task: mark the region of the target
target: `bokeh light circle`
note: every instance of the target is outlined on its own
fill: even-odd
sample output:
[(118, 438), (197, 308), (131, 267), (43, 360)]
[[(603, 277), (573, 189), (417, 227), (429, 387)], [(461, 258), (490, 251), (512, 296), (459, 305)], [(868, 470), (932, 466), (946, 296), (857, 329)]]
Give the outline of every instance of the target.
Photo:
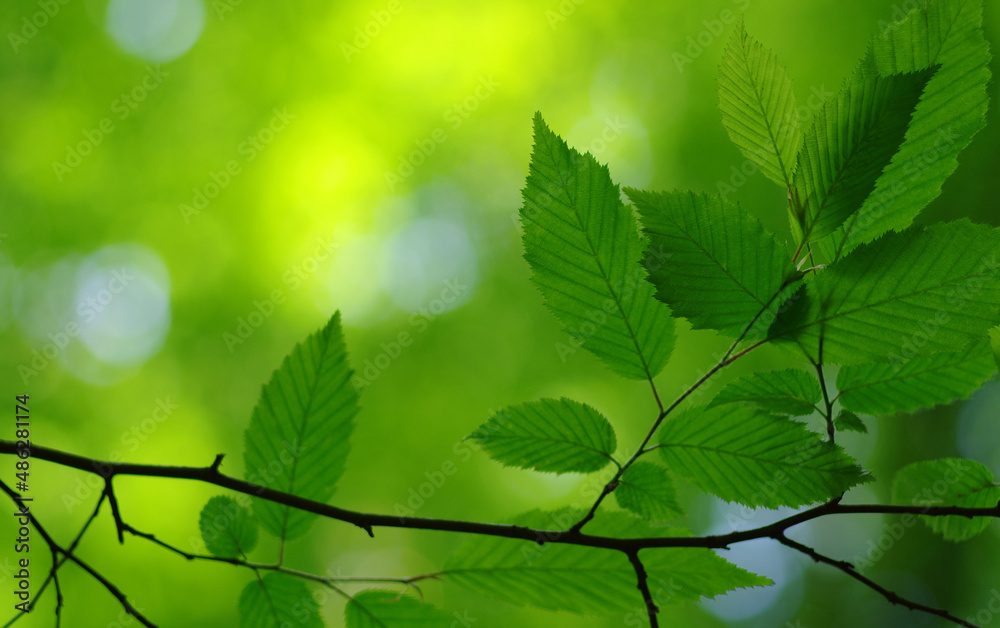
[(105, 26), (109, 35), (123, 51), (147, 61), (158, 63), (167, 62), (183, 55), (196, 43), (204, 27), (206, 16), (203, 0), (110, 0), (106, 11)]
[(75, 291), (75, 315), (80, 325), (80, 339), (91, 354), (104, 363), (117, 366), (136, 366), (146, 361), (162, 347), (171, 322), (169, 276), (163, 264), (155, 253), (139, 245), (123, 244), (109, 246), (95, 252), (82, 263), (77, 273)]

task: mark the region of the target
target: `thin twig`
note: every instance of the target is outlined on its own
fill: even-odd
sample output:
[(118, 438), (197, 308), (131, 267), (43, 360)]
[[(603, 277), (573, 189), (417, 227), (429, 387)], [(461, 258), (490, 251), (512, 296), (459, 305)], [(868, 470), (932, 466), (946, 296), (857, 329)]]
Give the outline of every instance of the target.
[[(57, 544), (45, 529), (37, 520), (33, 513), (27, 512), (29, 520), (53, 552), (58, 552), (80, 567), (101, 584), (117, 599), (127, 613), (131, 615), (148, 628), (158, 628), (145, 617), (131, 604), (127, 598), (116, 586), (95, 570), (88, 564)], [(19, 497), (7, 484), (0, 480), (0, 488), (17, 504)], [(34, 446), (32, 452), (34, 455)]]
[(113, 519), (115, 523), (119, 544), (124, 544), (124, 522), (121, 516), (116, 496), (114, 492), (113, 483), (113, 476), (109, 476), (105, 478), (105, 493), (108, 499)]
[(697, 381), (672, 402), (669, 407), (664, 409), (657, 394), (656, 401), (660, 408), (660, 412), (645, 436), (633, 454), (618, 470), (605, 486), (584, 517), (569, 530), (579, 532), (588, 523), (592, 520), (604, 499), (616, 489), (624, 473), (642, 456), (648, 453), (647, 446), (668, 415), (719, 371), (760, 346), (766, 344), (767, 340), (757, 342), (734, 356), (734, 352), (763, 314), (787, 286), (787, 280), (779, 290), (757, 314), (733, 343), (718, 363), (707, 372)]
[(841, 571), (883, 596), (892, 604), (902, 606), (910, 610), (923, 612), (943, 618), (958, 625), (970, 628), (978, 628), (976, 625), (963, 620), (943, 610), (921, 604), (907, 599), (894, 592), (890, 591), (856, 571), (855, 567), (851, 563), (834, 559), (819, 553), (815, 549), (787, 538), (783, 533), (774, 537), (779, 543), (796, 550), (812, 558), (815, 562), (829, 565)]
[[(102, 493), (90, 515), (67, 549), (67, 553), (73, 553), (87, 530), (96, 517), (106, 497), (106, 493)], [(35, 608), (48, 586), (53, 580), (57, 571), (68, 559), (64, 556), (60, 556), (57, 563), (54, 568), (50, 570), (46, 578), (36, 593), (34, 598), (28, 606), (29, 612)], [(2, 628), (8, 628), (18, 621), (26, 613), (18, 613), (10, 620), (4, 624)]]
[(61, 587), (58, 575), (58, 567), (59, 555), (55, 548), (50, 547), (52, 558), (52, 567), (50, 571), (56, 594), (56, 601), (55, 612), (56, 620), (55, 622), (56, 628), (60, 628), (61, 624), (61, 614), (64, 601)]
[(376, 578), (348, 578), (323, 576), (286, 567), (279, 563), (273, 564), (255, 563), (242, 558), (228, 557), (191, 553), (158, 538), (152, 534), (140, 531), (124, 522), (124, 531), (132, 535), (149, 541), (173, 553), (191, 561), (196, 560), (228, 564), (257, 571), (270, 571), (290, 575), (298, 578), (323, 584), (333, 582), (395, 583), (410, 586), (420, 592), (417, 582), (428, 579), (436, 579), (444, 572), (436, 572), (407, 577), (392, 578), (388, 577)]

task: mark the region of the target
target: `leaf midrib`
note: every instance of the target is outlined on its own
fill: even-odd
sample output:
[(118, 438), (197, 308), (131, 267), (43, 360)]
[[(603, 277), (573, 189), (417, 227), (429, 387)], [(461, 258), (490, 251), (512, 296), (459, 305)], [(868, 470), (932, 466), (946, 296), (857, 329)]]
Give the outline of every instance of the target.
[[(784, 468), (805, 469), (820, 473), (829, 473), (839, 475), (851, 475), (848, 470), (838, 467), (833, 471), (826, 471), (827, 467), (806, 466), (806, 464), (795, 464), (784, 462), (784, 457), (776, 459), (757, 457), (729, 450), (697, 444), (685, 443), (675, 443), (671, 444), (661, 443), (663, 449), (678, 448), (684, 448), (713, 453), (720, 456), (724, 455), (753, 461), (764, 464), (773, 464)], [(857, 465), (851, 465), (850, 471), (858, 470)], [(835, 451), (828, 449), (825, 453)], [(787, 444), (787, 446), (794, 446), (794, 444)]]
[[(306, 426), (309, 421), (317, 395), (316, 391), (319, 381), (319, 375), (323, 370), (323, 366), (330, 349), (330, 340), (329, 335), (335, 330), (328, 328), (321, 331), (320, 338), (322, 345), (320, 352), (318, 365), (315, 370), (314, 380), (309, 387), (309, 400), (304, 412), (302, 421), (296, 439), (296, 448), (300, 447), (303, 440)], [(288, 484), (288, 492), (294, 494), (295, 477), (300, 460), (298, 455), (296, 455), (291, 466)], [(285, 506), (282, 522), (280, 538), (284, 539), (287, 531), (289, 518), (292, 511), (291, 507)]]
[[(671, 217), (669, 212), (665, 212), (664, 219), (670, 221), (683, 235), (684, 239), (688, 240), (716, 265), (731, 281), (748, 295), (763, 308), (768, 310), (770, 303), (775, 297), (766, 302), (761, 299), (732, 274), (716, 255), (712, 253), (698, 241), (693, 238), (689, 233), (688, 226)], [(667, 238), (672, 236), (647, 229), (647, 231), (660, 237)], [(779, 295), (783, 288), (778, 290)]]
[(798, 332), (809, 328), (819, 324), (823, 325), (827, 322), (846, 317), (856, 313), (861, 312), (903, 299), (921, 295), (928, 292), (952, 285), (958, 282), (969, 279), (980, 274), (980, 272), (975, 272), (972, 274), (964, 275), (953, 280), (926, 288), (918, 291), (896, 296), (876, 302), (857, 308), (816, 320), (800, 326), (787, 329), (776, 335), (771, 337), (771, 339), (780, 338), (794, 332)]
[[(847, 157), (833, 181), (826, 191), (824, 198), (816, 210), (811, 223), (803, 236), (803, 241), (807, 241), (815, 228), (822, 218), (830, 200), (842, 184), (853, 163), (863, 151), (862, 148), (872, 133), (883, 123), (891, 107), (891, 101), (890, 94), (886, 94), (883, 98), (883, 105), (877, 117), (856, 141), (855, 148)], [(856, 210), (855, 213), (863, 207), (865, 200)], [(889, 79), (880, 77), (880, 81)], [(874, 184), (877, 185), (878, 176)], [(809, 199), (807, 196), (807, 208)], [(883, 171), (888, 164), (883, 167)]]
[[(602, 278), (620, 314), (629, 336), (632, 341), (641, 364), (642, 369), (647, 379), (652, 380), (653, 377), (640, 345), (636, 334), (632, 327), (631, 323), (624, 311), (620, 296), (615, 291), (607, 275), (588, 232), (584, 226), (575, 201), (567, 182), (564, 178), (564, 170), (557, 168), (559, 179), (558, 183), (569, 200), (568, 207), (576, 220), (577, 225), (585, 240)], [(550, 157), (555, 164), (559, 163), (558, 157), (555, 153), (557, 146), (554, 142), (549, 142)], [(616, 198), (616, 210), (625, 206)], [(572, 153), (568, 151), (571, 164), (574, 158)]]
[[(956, 358), (957, 362), (949, 363), (935, 364), (920, 370), (902, 374), (896, 374), (893, 376), (880, 379), (871, 379), (857, 385), (841, 388), (839, 392), (842, 395), (848, 392), (874, 387), (876, 385), (916, 378), (920, 376), (963, 365), (968, 363), (967, 359), (972, 352), (971, 348), (970, 350), (963, 352), (955, 352), (955, 356), (962, 356)], [(877, 364), (873, 366), (883, 366), (883, 364)]]
[(749, 63), (749, 59), (747, 53), (747, 41), (746, 37), (741, 37), (741, 48), (744, 53), (741, 57), (746, 69), (750, 84), (763, 120), (765, 121), (764, 125), (778, 161), (778, 164), (787, 187), (791, 188), (791, 178), (784, 163), (777, 141), (771, 128), (771, 122), (768, 118), (763, 101), (763, 94), (759, 91), (757, 83), (754, 79)]
[(484, 445), (499, 440), (523, 440), (533, 442), (543, 442), (569, 445), (575, 448), (584, 450), (599, 454), (605, 458), (611, 458), (611, 454), (598, 448), (575, 441), (543, 436), (538, 437), (528, 434), (499, 434), (495, 435), (491, 435), (481, 441)]

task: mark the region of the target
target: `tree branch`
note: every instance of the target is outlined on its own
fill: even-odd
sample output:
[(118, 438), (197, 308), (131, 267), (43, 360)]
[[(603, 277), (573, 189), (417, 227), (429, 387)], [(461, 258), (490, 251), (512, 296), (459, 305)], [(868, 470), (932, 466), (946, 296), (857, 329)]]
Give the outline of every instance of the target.
[(638, 551), (625, 552), (635, 571), (637, 578), (637, 587), (642, 595), (647, 612), (651, 628), (658, 628), (658, 617), (659, 609), (656, 605), (648, 585), (648, 575), (643, 564), (639, 558)]
[[(551, 531), (512, 525), (365, 513), (348, 510), (256, 485), (222, 474), (215, 463), (205, 467), (164, 466), (101, 461), (37, 445), (32, 445), (33, 458), (96, 474), (108, 480), (103, 498), (109, 496), (111, 478), (127, 475), (200, 481), (358, 526), (373, 536), (373, 528), (380, 527), (414, 529), (476, 534), (528, 541), (535, 544), (562, 544), (613, 550), (625, 553), (635, 566), (639, 551), (644, 549), (674, 547), (726, 549), (733, 544), (763, 538), (771, 538), (787, 545), (794, 542), (785, 537), (785, 531), (794, 526), (825, 516), (853, 514), (913, 514), (927, 516), (1000, 517), (1000, 505), (986, 508), (971, 508), (954, 506), (842, 505), (839, 498), (796, 513), (771, 524), (744, 531), (696, 537), (666, 537), (620, 538), (585, 534), (579, 530)], [(79, 565), (117, 597), (127, 611), (137, 617), (143, 625), (156, 628), (131, 606), (123, 594), (99, 574), (68, 551), (57, 546), (32, 516), (31, 521), (53, 549)], [(890, 592), (890, 601), (952, 619), (947, 613), (904, 600)], [(144, 537), (182, 555), (188, 555), (121, 522), (122, 530)], [(0, 439), (0, 454), (17, 454), (16, 443)], [(643, 590), (643, 570), (636, 569), (637, 584), (649, 608), (650, 594)], [(852, 570), (852, 576), (885, 596), (885, 590)], [(17, 495), (0, 481), (0, 487), (16, 501)], [(322, 584), (338, 591), (331, 580), (319, 578)], [(818, 554), (820, 562), (844, 565)], [(815, 552), (810, 548), (789, 545), (800, 551)], [(255, 571), (264, 567), (248, 564)], [(655, 611), (651, 616), (651, 622), (655, 622)]]
[(50, 547), (50, 551), (52, 556), (52, 567), (49, 572), (52, 578), (56, 595), (56, 604), (55, 609), (56, 623), (56, 628), (60, 628), (61, 624), (61, 614), (64, 600), (58, 574), (58, 568), (60, 556), (54, 547)]
[[(67, 560), (66, 556), (57, 556), (58, 560), (53, 566), (29, 605), (29, 612), (35, 608), (38, 602), (50, 583), (54, 581), (57, 576), (57, 571)], [(98, 514), (101, 507), (107, 495), (103, 491), (90, 515), (67, 549), (67, 553), (73, 553), (87, 530)], [(10, 620), (4, 624), (2, 628), (8, 628), (18, 621), (25, 613), (19, 613)]]
[(839, 570), (880, 594), (893, 604), (902, 606), (910, 610), (923, 612), (941, 617), (958, 625), (973, 628), (977, 628), (975, 624), (970, 623), (950, 614), (944, 610), (931, 607), (906, 599), (894, 592), (888, 590), (858, 572), (851, 563), (834, 559), (819, 553), (814, 549), (788, 538), (783, 534), (774, 537), (779, 543), (796, 550), (812, 558), (815, 562), (829, 565)]
[[(29, 512), (26, 513), (31, 523), (46, 542), (52, 552), (61, 554), (79, 566), (108, 590), (119, 602), (127, 613), (131, 615), (148, 628), (158, 628), (146, 618), (129, 602), (127, 598), (116, 586), (95, 570), (88, 564), (57, 544), (41, 524), (37, 520), (33, 513)], [(0, 480), (0, 490), (4, 491), (17, 505), (20, 498), (7, 484)]]
[[(250, 483), (226, 475), (211, 467), (193, 467), (105, 462), (33, 444), (31, 457), (107, 477), (112, 476), (138, 476), (199, 481), (358, 526), (373, 536), (373, 529), (378, 527), (411, 529), (476, 534), (523, 540), (538, 544), (553, 543), (626, 551), (660, 547), (696, 547), (718, 549), (728, 548), (732, 544), (762, 538), (771, 538), (786, 529), (823, 516), (850, 514), (913, 514), (929, 516), (1000, 517), (1000, 505), (986, 508), (972, 508), (953, 506), (845, 505), (832, 501), (799, 512), (772, 524), (753, 529), (725, 534), (696, 537), (656, 537), (627, 539), (587, 534), (582, 532), (545, 530), (514, 525), (367, 513), (344, 509)], [(16, 443), (0, 439), (0, 454), (16, 454)]]

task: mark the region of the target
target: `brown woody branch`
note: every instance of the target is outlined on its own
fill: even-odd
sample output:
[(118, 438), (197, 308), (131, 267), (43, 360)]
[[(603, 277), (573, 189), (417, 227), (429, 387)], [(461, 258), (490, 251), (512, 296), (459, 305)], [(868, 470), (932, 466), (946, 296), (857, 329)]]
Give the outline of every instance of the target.
[[(846, 505), (834, 500), (797, 513), (768, 525), (727, 534), (686, 537), (619, 538), (587, 534), (577, 530), (559, 531), (535, 529), (523, 526), (407, 516), (396, 516), (352, 511), (257, 485), (223, 474), (219, 469), (219, 456), (207, 467), (152, 465), (102, 461), (32, 444), (31, 457), (102, 476), (106, 482), (106, 493), (110, 492), (112, 479), (118, 476), (141, 476), (199, 481), (358, 526), (372, 536), (377, 527), (402, 528), (476, 534), (522, 540), (538, 544), (553, 543), (606, 549), (625, 553), (636, 569), (638, 585), (649, 610), (651, 625), (655, 627), (656, 613), (638, 554), (643, 549), (678, 547), (725, 549), (734, 544), (767, 537), (806, 553), (818, 561), (839, 568), (895, 603), (950, 619), (961, 625), (970, 625), (944, 612), (904, 600), (837, 561), (816, 554), (814, 550), (786, 538), (785, 531), (794, 526), (825, 516), (853, 514), (911, 514), (929, 516), (1000, 517), (1000, 504), (987, 508), (969, 508), (953, 506)], [(112, 585), (70, 553), (58, 547), (33, 519), (33, 523), (45, 539), (62, 554), (83, 567), (118, 597), (127, 611), (131, 608), (124, 596)], [(17, 454), (16, 443), (0, 439), (0, 454)], [(120, 531), (133, 532), (121, 519), (116, 507), (114, 516)], [(8, 487), (0, 485), (11, 497), (17, 497)], [(147, 626), (153, 625), (139, 615), (135, 615)]]

